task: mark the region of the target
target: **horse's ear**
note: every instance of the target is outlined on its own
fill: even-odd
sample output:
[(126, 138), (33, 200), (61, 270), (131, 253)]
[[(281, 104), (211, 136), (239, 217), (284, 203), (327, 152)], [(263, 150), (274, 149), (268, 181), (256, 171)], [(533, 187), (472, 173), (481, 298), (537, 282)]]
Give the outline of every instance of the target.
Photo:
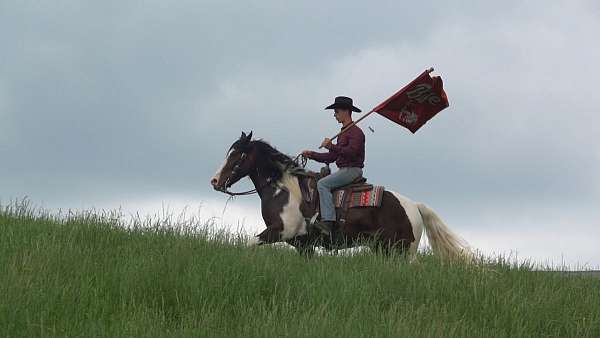
[(250, 141), (252, 139), (252, 135), (253, 133), (251, 130), (250, 132), (247, 136), (247, 140)]
[(247, 138), (246, 134), (244, 134), (246, 133), (242, 131), (242, 133), (240, 139), (243, 140)]

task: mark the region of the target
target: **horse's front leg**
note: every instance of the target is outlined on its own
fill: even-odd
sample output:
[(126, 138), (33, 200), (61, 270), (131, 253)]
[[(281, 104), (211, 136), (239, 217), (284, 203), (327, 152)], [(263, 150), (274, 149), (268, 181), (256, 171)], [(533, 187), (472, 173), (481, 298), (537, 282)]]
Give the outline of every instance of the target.
[(248, 240), (247, 245), (250, 246), (255, 246), (265, 244), (270, 244), (275, 243), (280, 241), (281, 235), (281, 228), (277, 227), (267, 227), (264, 231)]
[(315, 240), (311, 239), (309, 235), (302, 235), (286, 241), (286, 242), (294, 247), (301, 256), (308, 258), (312, 258), (315, 253)]

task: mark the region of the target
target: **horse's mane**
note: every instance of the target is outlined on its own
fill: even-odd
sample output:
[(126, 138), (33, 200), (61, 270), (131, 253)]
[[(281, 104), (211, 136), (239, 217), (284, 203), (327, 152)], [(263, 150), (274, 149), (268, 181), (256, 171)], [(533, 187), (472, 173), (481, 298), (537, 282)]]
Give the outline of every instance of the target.
[(254, 140), (251, 142), (261, 153), (266, 154), (269, 159), (285, 165), (293, 163), (293, 159), (289, 156), (281, 152), (267, 142), (261, 139), (257, 140)]
[(281, 152), (264, 140), (260, 139), (251, 141), (251, 145), (257, 148), (258, 160), (268, 176), (275, 180), (279, 180), (283, 175), (283, 171), (287, 168), (294, 168), (298, 167), (297, 163), (289, 156)]

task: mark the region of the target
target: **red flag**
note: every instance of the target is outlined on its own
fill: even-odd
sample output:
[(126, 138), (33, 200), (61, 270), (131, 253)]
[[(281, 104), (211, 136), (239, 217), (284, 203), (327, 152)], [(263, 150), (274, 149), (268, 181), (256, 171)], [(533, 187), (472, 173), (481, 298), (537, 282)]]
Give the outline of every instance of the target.
[(442, 79), (438, 76), (431, 77), (429, 69), (420, 75), (410, 83), (388, 99), (372, 110), (405, 127), (414, 133), (430, 119), (442, 110), (449, 106), (448, 99), (443, 89), (443, 84)]

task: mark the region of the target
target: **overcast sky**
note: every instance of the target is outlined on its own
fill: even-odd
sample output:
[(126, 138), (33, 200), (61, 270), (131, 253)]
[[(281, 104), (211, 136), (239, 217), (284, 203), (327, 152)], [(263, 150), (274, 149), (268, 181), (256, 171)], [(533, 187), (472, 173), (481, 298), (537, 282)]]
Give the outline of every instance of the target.
[[(34, 204), (52, 208), (123, 208), (152, 213), (163, 205), (176, 209), (186, 205), (207, 217), (219, 215), (227, 196), (214, 192), (207, 182), (222, 161), (228, 147), (244, 129), (291, 155), (315, 146), (339, 129), (330, 112), (322, 110), (337, 95), (351, 96), (362, 109), (367, 111), (432, 65), (443, 78), (451, 106), (414, 134), (376, 115), (362, 123), (367, 135), (366, 175), (370, 181), (432, 206), (457, 233), (485, 252), (514, 253), (540, 261), (600, 267), (600, 150), (596, 140), (600, 132), (598, 81), (600, 77), (600, 2), (594, 1), (504, 1), (486, 5), (482, 1), (436, 4), (426, 2), (276, 1), (4, 1), (0, 2), (0, 200), (5, 204), (12, 198), (28, 196)], [(241, 222), (256, 231), (263, 226), (258, 210), (258, 197), (237, 198), (228, 208), (226, 224)], [(247, 182), (235, 187), (241, 190), (249, 187)]]

